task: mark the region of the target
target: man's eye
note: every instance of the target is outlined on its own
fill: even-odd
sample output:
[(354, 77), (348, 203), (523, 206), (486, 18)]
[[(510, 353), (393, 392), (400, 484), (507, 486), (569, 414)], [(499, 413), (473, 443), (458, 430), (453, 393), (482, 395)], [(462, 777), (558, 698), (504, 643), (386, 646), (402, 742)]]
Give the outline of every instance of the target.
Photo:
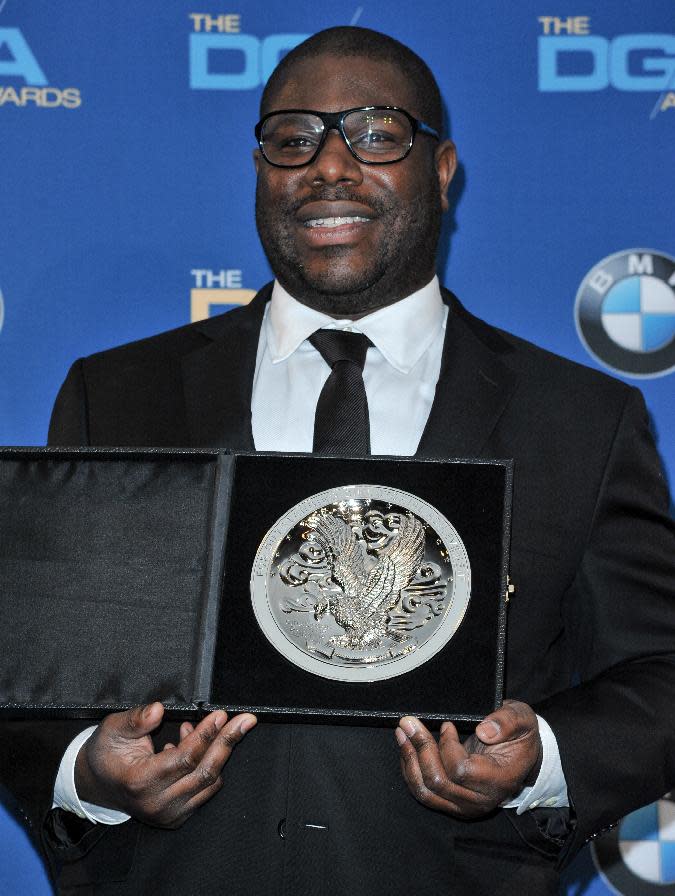
[(302, 134), (289, 134), (284, 136), (280, 135), (276, 136), (272, 141), (277, 150), (288, 152), (307, 152), (313, 150), (318, 144), (318, 138), (312, 135)]
[(315, 146), (318, 141), (315, 138), (304, 135), (299, 135), (287, 139), (286, 145), (291, 146), (299, 147), (310, 146)]
[(388, 148), (397, 143), (396, 137), (392, 134), (383, 130), (376, 131), (368, 130), (354, 136), (351, 142), (355, 145), (360, 147), (373, 149), (384, 148)]

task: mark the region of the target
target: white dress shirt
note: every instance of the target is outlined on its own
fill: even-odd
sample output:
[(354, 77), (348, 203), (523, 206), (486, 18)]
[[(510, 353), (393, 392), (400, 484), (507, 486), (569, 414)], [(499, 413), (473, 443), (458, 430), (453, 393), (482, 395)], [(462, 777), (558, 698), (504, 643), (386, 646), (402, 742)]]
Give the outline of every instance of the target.
[(363, 373), (370, 418), (371, 454), (412, 456), (416, 451), (430, 411), (439, 374), (448, 309), (442, 302), (438, 281), (436, 277), (430, 283), (409, 297), (372, 313), (356, 321), (335, 319), (298, 302), (276, 282), (262, 325), (252, 397), (252, 425), (255, 448), (262, 451), (312, 452), (315, 408), (322, 388), (330, 373), (330, 367), (306, 339), (318, 329), (341, 329), (358, 331), (369, 337), (374, 347), (369, 348)]
[[(252, 397), (252, 425), (255, 448), (262, 451), (312, 452), (315, 407), (322, 388), (331, 371), (326, 362), (306, 339), (319, 328), (348, 329), (366, 334), (374, 345), (368, 349), (363, 374), (370, 415), (371, 452), (376, 455), (414, 456), (430, 412), (440, 371), (448, 309), (442, 299), (437, 277), (406, 298), (355, 321), (335, 319), (298, 302), (276, 282), (263, 321), (259, 341)], [(567, 790), (555, 737), (547, 722), (538, 716), (543, 752), (542, 767), (534, 786), (525, 788), (516, 798), (502, 805), (522, 812), (539, 806), (556, 807), (568, 805)], [(94, 730), (95, 726), (82, 732), (69, 746), (60, 765), (54, 792), (54, 804), (96, 822), (115, 824), (127, 821), (129, 815), (79, 801), (74, 784), (74, 765), (79, 749)]]

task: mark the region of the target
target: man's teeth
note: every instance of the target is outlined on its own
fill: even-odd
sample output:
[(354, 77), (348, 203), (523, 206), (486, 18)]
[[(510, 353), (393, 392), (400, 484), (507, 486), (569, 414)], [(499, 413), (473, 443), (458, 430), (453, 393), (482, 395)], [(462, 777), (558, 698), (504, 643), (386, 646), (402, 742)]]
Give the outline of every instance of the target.
[(369, 219), (365, 217), (357, 216), (351, 216), (347, 217), (330, 217), (318, 219), (311, 219), (304, 222), (304, 226), (309, 227), (337, 227), (342, 225), (363, 222), (367, 222)]

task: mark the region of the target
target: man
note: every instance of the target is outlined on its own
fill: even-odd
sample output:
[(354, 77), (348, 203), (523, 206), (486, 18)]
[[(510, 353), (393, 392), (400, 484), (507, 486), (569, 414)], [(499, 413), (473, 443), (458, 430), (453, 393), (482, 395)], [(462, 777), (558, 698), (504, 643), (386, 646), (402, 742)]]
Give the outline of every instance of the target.
[[(228, 720), (222, 712), (163, 736), (157, 753), (149, 736), (162, 722), (160, 703), (112, 716), (74, 740), (62, 761), (46, 837), (65, 892), (308, 893), (328, 889), (354, 893), (471, 893), (556, 892), (556, 868), (586, 840), (633, 808), (666, 792), (675, 779), (671, 704), (675, 681), (672, 527), (666, 516), (667, 497), (639, 392), (543, 352), (472, 317), (433, 277), (440, 222), (455, 164), (454, 146), (442, 137), (441, 99), (432, 76), (418, 56), (389, 38), (358, 28), (337, 28), (318, 34), (290, 53), (273, 74), (263, 94), (256, 154), (258, 230), (277, 280), (247, 308), (75, 363), (57, 399), (50, 434), (52, 444), (225, 446), (235, 449), (310, 451), (320, 443), (335, 451), (349, 427), (351, 452), (516, 458), (511, 575), (518, 588), (509, 613), (505, 706), (489, 716), (463, 745), (451, 723), (444, 725), (438, 743), (417, 719), (402, 719), (395, 733), (375, 728), (259, 724), (249, 713)], [(347, 375), (352, 385), (324, 398), (331, 373), (319, 329), (368, 335)], [(326, 419), (348, 390), (358, 397), (360, 412), (344, 415), (324, 442)], [(348, 427), (353, 415), (368, 426)]]

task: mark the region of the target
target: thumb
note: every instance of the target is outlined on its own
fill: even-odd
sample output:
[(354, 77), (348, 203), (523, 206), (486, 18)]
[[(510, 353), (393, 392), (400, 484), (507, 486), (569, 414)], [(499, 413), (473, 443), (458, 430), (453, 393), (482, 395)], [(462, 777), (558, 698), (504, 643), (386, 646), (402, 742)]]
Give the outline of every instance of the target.
[(485, 718), (475, 729), (476, 736), (485, 744), (495, 744), (518, 739), (528, 735), (538, 733), (537, 717), (531, 707), (525, 703), (513, 700), (506, 700), (503, 705)]
[(498, 743), (502, 738), (502, 728), (497, 719), (489, 717), (480, 722), (475, 730), (475, 734), (482, 743), (489, 744)]
[(164, 705), (160, 702), (154, 702), (145, 706), (138, 706), (118, 715), (115, 734), (124, 739), (136, 740), (145, 737), (158, 727), (164, 715)]

